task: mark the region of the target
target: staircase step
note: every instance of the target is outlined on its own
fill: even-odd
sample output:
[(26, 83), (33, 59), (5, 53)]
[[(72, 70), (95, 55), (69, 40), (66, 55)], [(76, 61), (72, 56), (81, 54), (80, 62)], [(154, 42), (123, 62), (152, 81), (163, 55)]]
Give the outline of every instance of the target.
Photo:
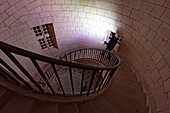
[(0, 85), (0, 99), (5, 93), (6, 91), (7, 93), (7, 89), (4, 87)]
[[(7, 91), (3, 93), (3, 95), (1, 95), (1, 97), (0, 97), (0, 110), (5, 104), (11, 98), (12, 94), (10, 91)], [(2, 93), (1, 93), (2, 94)], [(1, 112), (0, 112), (1, 113)]]
[(97, 109), (98, 113), (114, 113), (114, 111), (113, 111), (111, 106), (110, 106), (108, 102), (107, 104), (107, 101), (102, 97), (104, 96), (100, 96), (95, 99), (93, 101), (94, 104), (96, 109)]
[(30, 108), (30, 109), (28, 113), (58, 113), (58, 105), (59, 104), (50, 102), (42, 101), (34, 101)]
[(141, 84), (138, 82), (134, 82), (131, 80), (124, 79), (118, 78), (114, 78), (112, 82), (116, 82), (115, 81), (122, 84), (126, 85), (126, 86), (134, 89), (143, 91)]
[(17, 95), (14, 96), (5, 103), (5, 104), (0, 111), (0, 113), (27, 113), (30, 108), (30, 107), (33, 102), (33, 100), (23, 96)]
[(139, 113), (139, 110), (142, 109), (143, 109), (144, 112), (142, 113), (147, 113), (147, 107), (146, 106), (141, 104), (137, 101), (133, 99), (132, 99), (126, 95), (125, 95), (120, 91), (116, 88), (112, 86), (110, 86), (109, 90), (113, 95), (115, 97), (121, 101), (122, 101), (124, 105), (128, 107), (129, 109), (130, 110), (134, 113)]
[(132, 82), (139, 83), (137, 80), (135, 80), (127, 78), (120, 76), (115, 76), (114, 79), (122, 79), (127, 80)]
[(131, 111), (127, 108), (125, 108), (127, 107), (123, 105), (121, 101), (120, 101), (112, 95), (112, 93), (108, 91), (107, 91), (102, 95), (107, 102), (108, 104), (109, 102), (109, 104), (112, 108), (114, 111), (114, 113), (131, 113)]
[(81, 113), (98, 113), (92, 101), (87, 101), (89, 102), (82, 103), (78, 105), (79, 111)]
[(134, 91), (143, 93), (143, 90), (131, 87), (127, 85), (122, 83), (115, 80), (113, 80), (111, 84), (111, 85), (114, 84), (121, 85), (121, 86), (126, 88), (129, 89), (134, 90)]
[(76, 103), (71, 103), (69, 104), (61, 104), (59, 107), (59, 113), (79, 113), (78, 107)]
[(120, 90), (121, 92), (129, 96), (129, 97), (134, 99), (142, 104), (144, 104), (145, 106), (146, 102), (146, 94), (143, 92), (137, 91), (133, 89), (125, 87), (125, 86), (118, 84), (114, 82), (113, 81), (112, 86), (113, 86)]
[(130, 68), (123, 63), (121, 63), (121, 64), (116, 71), (115, 75), (118, 76), (119, 76), (130, 79), (134, 80), (138, 80), (137, 79), (136, 75), (132, 72)]
[(126, 79), (137, 81), (138, 81), (136, 77), (135, 78), (133, 74), (124, 73), (120, 72), (116, 72), (115, 75), (115, 77), (120, 77)]

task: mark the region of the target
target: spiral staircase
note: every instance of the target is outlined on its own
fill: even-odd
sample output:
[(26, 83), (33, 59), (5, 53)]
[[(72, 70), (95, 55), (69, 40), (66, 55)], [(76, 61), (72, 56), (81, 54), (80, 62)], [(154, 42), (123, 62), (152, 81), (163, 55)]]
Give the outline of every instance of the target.
[[(141, 83), (137, 79), (135, 75), (126, 64), (122, 59), (121, 64), (119, 57), (115, 54), (108, 51), (97, 49), (88, 48), (75, 50), (65, 54), (58, 59), (54, 59), (27, 51), (10, 45), (0, 41), (0, 48), (13, 63), (22, 71), (24, 75), (27, 79), (24, 78), (10, 66), (8, 64), (3, 58), (0, 58), (0, 113), (147, 113), (150, 111), (146, 105), (146, 95), (143, 91)], [(22, 62), (19, 62), (16, 57), (19, 55), (28, 58), (38, 72), (38, 74), (34, 77), (22, 66)], [(46, 63), (46, 69), (42, 69), (39, 63), (40, 61)], [(110, 59), (107, 58), (110, 53)], [(105, 51), (105, 55), (101, 54)]]

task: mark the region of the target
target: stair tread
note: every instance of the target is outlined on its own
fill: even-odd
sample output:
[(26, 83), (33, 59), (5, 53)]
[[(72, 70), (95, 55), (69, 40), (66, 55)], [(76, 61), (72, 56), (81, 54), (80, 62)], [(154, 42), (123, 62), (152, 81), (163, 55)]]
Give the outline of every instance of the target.
[(12, 97), (12, 93), (10, 91), (6, 91), (0, 98), (0, 109), (4, 106), (7, 101), (8, 100)]
[(5, 93), (6, 91), (7, 93), (7, 89), (4, 87), (0, 85), (0, 99)]
[(50, 102), (42, 101), (34, 101), (30, 108), (30, 109), (28, 113), (57, 113), (58, 111), (58, 105), (59, 104)]
[(79, 112), (82, 113), (97, 113), (97, 111), (92, 101), (90, 99), (90, 101), (83, 103), (82, 103), (78, 105), (79, 109)]
[(119, 99), (117, 99), (113, 96), (111, 92), (107, 91), (103, 94), (104, 99), (110, 104), (115, 113), (130, 113), (132, 112), (128, 109), (123, 106), (125, 105), (121, 105), (123, 104), (119, 101), (117, 100)]
[(132, 72), (130, 68), (123, 63), (121, 63), (121, 65), (119, 67), (116, 71), (115, 75), (118, 76), (116, 75), (120, 76), (134, 80), (138, 80), (137, 79), (136, 75)]
[(112, 86), (112, 84), (116, 84), (121, 85), (121, 86), (126, 88), (129, 89), (133, 90), (137, 92), (143, 93), (143, 90), (131, 87), (131, 86), (124, 84), (115, 80), (113, 80), (111, 84)]
[(120, 100), (124, 102), (124, 106), (125, 104), (129, 109), (130, 110), (135, 113), (140, 111), (138, 110), (140, 109), (145, 109), (145, 111), (147, 107), (146, 106), (141, 104), (137, 101), (125, 95), (117, 89), (112, 86), (109, 88), (109, 90), (113, 95), (115, 97)]
[(77, 104), (75, 103), (70, 104), (72, 103), (68, 104), (61, 104), (59, 107), (59, 113), (79, 113)]
[(119, 90), (127, 95), (132, 98), (136, 100), (142, 104), (146, 104), (146, 94), (143, 92), (138, 91), (133, 89), (128, 88), (122, 85), (116, 83), (112, 83), (112, 87), (113, 86), (119, 89)]
[(130, 80), (125, 79), (115, 78), (115, 80), (114, 78), (112, 82), (116, 82), (115, 81), (119, 83), (123, 84), (134, 89), (141, 90), (142, 91), (143, 90), (141, 84), (139, 82), (137, 83)]
[(17, 95), (14, 96), (5, 103), (5, 104), (0, 111), (0, 113), (27, 113), (30, 108), (30, 107), (33, 102), (33, 100), (23, 96)]
[(97, 97), (97, 98), (93, 100), (93, 102), (98, 112), (99, 113), (114, 113), (114, 112), (109, 104), (110, 103), (106, 103), (108, 102), (101, 96)]

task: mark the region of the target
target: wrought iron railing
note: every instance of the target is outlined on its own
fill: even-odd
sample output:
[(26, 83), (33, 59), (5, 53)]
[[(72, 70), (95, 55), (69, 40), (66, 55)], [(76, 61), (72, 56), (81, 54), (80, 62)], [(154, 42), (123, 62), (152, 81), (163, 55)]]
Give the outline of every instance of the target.
[[(17, 66), (27, 79), (27, 80), (16, 71), (2, 58), (0, 58), (1, 67), (0, 68), (0, 75), (2, 79), (8, 80), (18, 85), (26, 88), (33, 91), (39, 92), (45, 94), (55, 95), (70, 96), (75, 96), (88, 95), (99, 91), (108, 85), (120, 63), (120, 61), (119, 57), (115, 54), (105, 50), (88, 48), (75, 50), (64, 55), (59, 58), (61, 59), (56, 59), (48, 57), (27, 51), (13, 46), (0, 41), (0, 48), (11, 61)], [(22, 64), (22, 62), (17, 61), (16, 55), (17, 55), (28, 58), (38, 72), (37, 76), (40, 76), (40, 80), (39, 78), (38, 82)], [(97, 62), (101, 64), (103, 66), (96, 66), (77, 63), (77, 60), (84, 60), (82, 59), (87, 59), (91, 62)], [(39, 63), (40, 62), (44, 62), (49, 65), (50, 68), (44, 73)], [(111, 55), (109, 59), (108, 60), (107, 55)], [(105, 52), (105, 55), (102, 55), (103, 52)]]

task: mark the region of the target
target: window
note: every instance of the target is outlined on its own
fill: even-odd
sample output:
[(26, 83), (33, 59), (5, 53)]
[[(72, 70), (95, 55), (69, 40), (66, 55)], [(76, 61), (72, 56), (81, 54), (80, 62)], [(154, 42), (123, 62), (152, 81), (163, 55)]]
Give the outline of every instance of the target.
[(54, 29), (52, 23), (48, 24), (44, 24), (39, 26), (36, 26), (32, 28), (34, 31), (35, 35), (37, 38), (40, 45), (42, 49), (53, 47), (58, 48), (58, 47), (55, 34)]

